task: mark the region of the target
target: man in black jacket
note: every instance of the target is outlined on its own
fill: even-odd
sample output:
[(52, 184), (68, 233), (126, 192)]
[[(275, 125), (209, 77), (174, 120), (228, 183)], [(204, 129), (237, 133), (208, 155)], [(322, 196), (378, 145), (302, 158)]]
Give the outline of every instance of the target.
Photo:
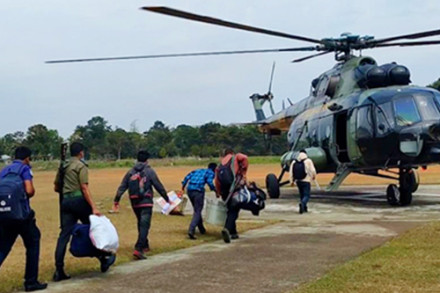
[(145, 253), (149, 251), (148, 233), (150, 228), (153, 206), (153, 186), (168, 203), (169, 201), (166, 190), (160, 181), (156, 173), (148, 164), (149, 152), (142, 150), (138, 152), (136, 165), (126, 173), (116, 193), (114, 200), (113, 211), (118, 213), (119, 209), (119, 202), (124, 192), (128, 189), (133, 210), (137, 218), (138, 232), (138, 239), (135, 245), (133, 256), (139, 259), (146, 259)]

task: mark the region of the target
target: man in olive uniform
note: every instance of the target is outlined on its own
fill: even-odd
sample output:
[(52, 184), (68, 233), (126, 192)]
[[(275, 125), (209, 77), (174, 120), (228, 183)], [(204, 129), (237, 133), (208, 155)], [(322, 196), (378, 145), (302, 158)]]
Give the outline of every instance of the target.
[[(70, 240), (73, 229), (79, 220), (84, 224), (90, 224), (89, 215), (101, 215), (93, 200), (88, 185), (88, 168), (86, 164), (83, 160), (84, 156), (84, 147), (81, 143), (75, 142), (70, 145), (71, 160), (64, 167), (64, 179), (62, 185), (59, 180), (60, 174), (58, 173), (55, 180), (55, 191), (59, 193), (59, 186), (63, 185), (63, 199), (61, 205), (61, 231), (57, 243), (55, 254), (55, 260), (56, 270), (53, 277), (53, 281), (60, 281), (71, 278), (64, 271), (64, 259), (67, 245)], [(110, 254), (102, 251), (96, 250), (96, 257), (101, 261), (101, 271), (106, 272), (115, 260), (115, 255)]]

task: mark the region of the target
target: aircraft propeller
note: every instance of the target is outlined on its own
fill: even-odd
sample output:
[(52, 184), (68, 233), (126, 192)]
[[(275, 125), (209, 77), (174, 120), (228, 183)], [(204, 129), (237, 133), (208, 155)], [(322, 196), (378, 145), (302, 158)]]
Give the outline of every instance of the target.
[[(307, 60), (334, 52), (338, 61), (344, 61), (351, 58), (353, 50), (357, 50), (372, 49), (378, 47), (392, 47), (397, 46), (401, 47), (431, 45), (440, 45), (440, 40), (436, 40), (405, 42), (393, 42), (400, 40), (416, 40), (422, 38), (431, 37), (440, 35), (440, 29), (389, 37), (380, 39), (376, 39), (372, 36), (362, 36), (345, 33), (337, 38), (325, 38), (320, 40), (316, 39), (247, 25), (223, 20), (166, 7), (141, 7), (142, 10), (209, 24), (241, 30), (273, 36), (314, 43), (314, 46), (286, 48), (243, 50), (204, 52), (164, 54), (114, 57), (70, 59), (46, 61), (46, 63), (64, 63), (79, 62), (102, 61), (128, 60), (135, 59), (160, 58), (197, 56), (220, 55), (244, 54), (261, 53), (287, 52), (304, 51), (317, 51), (321, 52), (293, 60), (293, 63), (301, 62)], [(341, 58), (339, 53), (345, 53)]]

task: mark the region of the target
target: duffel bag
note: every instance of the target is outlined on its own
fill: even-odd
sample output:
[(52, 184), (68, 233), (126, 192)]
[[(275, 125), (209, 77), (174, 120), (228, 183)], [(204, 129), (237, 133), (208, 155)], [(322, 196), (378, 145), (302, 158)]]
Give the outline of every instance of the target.
[(76, 224), (73, 229), (72, 234), (72, 239), (70, 245), (70, 251), (73, 256), (78, 257), (92, 257), (96, 256), (96, 249), (93, 245), (90, 238), (89, 233), (90, 229), (90, 225), (86, 224)]

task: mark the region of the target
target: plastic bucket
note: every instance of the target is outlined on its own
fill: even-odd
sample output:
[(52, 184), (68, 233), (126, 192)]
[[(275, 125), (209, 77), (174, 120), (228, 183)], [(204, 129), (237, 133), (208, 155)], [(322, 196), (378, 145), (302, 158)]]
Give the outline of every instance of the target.
[(226, 219), (227, 213), (227, 209), (223, 201), (219, 200), (211, 199), (207, 199), (206, 212), (205, 218), (204, 220), (208, 223), (213, 225), (224, 226)]

